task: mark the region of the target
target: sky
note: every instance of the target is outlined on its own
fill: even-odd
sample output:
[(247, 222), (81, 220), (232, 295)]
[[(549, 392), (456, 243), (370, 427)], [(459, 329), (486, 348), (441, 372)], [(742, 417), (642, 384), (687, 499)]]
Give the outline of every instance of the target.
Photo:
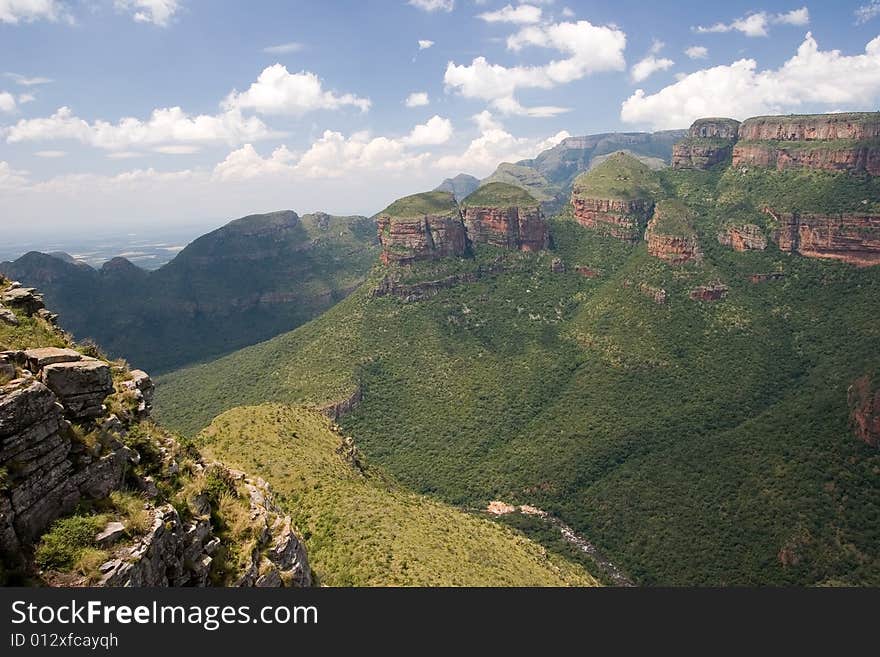
[(880, 0), (827, 1), (783, 0), (676, 1), (479, 0), (0, 0), (0, 224), (7, 239), (164, 229), (189, 225), (216, 226), (241, 215), (284, 209), (372, 215), (400, 196), (433, 188), (446, 177), (463, 172), (484, 178), (501, 162), (531, 157), (568, 136), (614, 131), (647, 131), (684, 128), (701, 116), (749, 117), (761, 114), (877, 110), (880, 93)]

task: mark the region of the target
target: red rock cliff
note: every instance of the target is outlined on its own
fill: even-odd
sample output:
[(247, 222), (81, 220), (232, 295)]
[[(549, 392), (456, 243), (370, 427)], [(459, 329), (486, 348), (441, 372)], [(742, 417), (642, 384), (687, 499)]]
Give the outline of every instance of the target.
[(539, 206), (529, 207), (484, 207), (474, 206), (464, 208), (464, 222), (468, 237), (474, 244), (483, 243), (515, 250), (528, 251), (538, 251), (549, 247), (549, 228)]
[(600, 230), (605, 233), (617, 238), (634, 242), (639, 241), (642, 230), (652, 213), (654, 202), (646, 199), (639, 199), (626, 201), (607, 199), (584, 198), (574, 193), (571, 200), (573, 206), (575, 219), (583, 226)]
[(780, 225), (773, 235), (773, 239), (782, 251), (795, 252), (808, 257), (834, 259), (863, 267), (880, 264), (880, 215), (864, 215), (848, 214), (836, 215), (797, 213), (776, 213), (767, 207), (764, 211), (771, 215)]
[(831, 146), (818, 142), (813, 145), (804, 146), (802, 141), (796, 146), (788, 146), (783, 142), (769, 143), (755, 143), (741, 142), (733, 148), (733, 166), (771, 168), (779, 171), (802, 168), (829, 171), (865, 172), (871, 175), (880, 175), (880, 146), (866, 143), (855, 142)]
[(381, 258), (384, 263), (408, 264), (417, 261), (453, 256), (463, 256), (467, 250), (467, 241), (464, 225), (459, 214), (441, 216), (431, 215), (415, 218), (395, 218), (385, 215), (378, 217), (378, 234), (383, 250)]
[(880, 113), (845, 114), (833, 114), (794, 116), (775, 116), (751, 118), (743, 122), (739, 129), (739, 141), (792, 141), (871, 140), (880, 139)]
[(674, 145), (673, 150), (672, 164), (674, 169), (698, 169), (705, 170), (723, 162), (730, 158), (735, 144), (738, 138), (740, 123), (734, 119), (715, 118), (711, 119), (700, 119), (691, 126), (688, 138)]

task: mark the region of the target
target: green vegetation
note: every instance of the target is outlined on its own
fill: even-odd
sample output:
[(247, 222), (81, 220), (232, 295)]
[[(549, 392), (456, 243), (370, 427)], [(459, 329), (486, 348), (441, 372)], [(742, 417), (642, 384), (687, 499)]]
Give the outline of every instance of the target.
[(485, 185), (497, 182), (519, 187), (528, 191), (530, 195), (541, 202), (551, 202), (562, 192), (562, 188), (551, 182), (538, 171), (528, 165), (506, 163), (499, 166), (493, 174), (481, 183)]
[[(504, 271), (446, 290), (425, 301), (410, 304), (393, 297), (372, 298), (371, 291), (386, 270), (377, 268), (365, 286), (310, 324), (207, 365), (187, 369), (161, 379), (157, 402), (160, 418), (191, 436), (226, 409), (265, 402), (322, 404), (346, 398), (360, 384), (365, 400), (341, 422), (366, 455), (407, 486), (457, 505), (481, 508), (491, 499), (533, 504), (554, 514), (595, 543), (631, 576), (643, 584), (880, 584), (880, 492), (875, 484), (880, 454), (855, 440), (850, 431), (846, 390), (855, 379), (880, 367), (878, 311), (880, 268), (865, 269), (768, 251), (738, 253), (717, 243), (716, 233), (733, 218), (765, 226), (764, 204), (849, 211), (880, 199), (874, 180), (823, 173), (653, 172), (628, 164), (627, 191), (636, 187), (660, 198), (678, 198), (689, 206), (705, 258), (699, 266), (675, 268), (647, 255), (644, 244), (632, 245), (582, 229), (564, 213), (552, 222), (555, 253), (518, 255)], [(296, 459), (276, 457), (255, 437), (247, 443), (254, 471), (296, 475)], [(724, 301), (697, 304), (688, 298), (690, 289), (718, 280), (730, 287)], [(666, 289), (669, 302), (659, 306), (639, 290), (641, 284)], [(780, 271), (786, 278), (757, 285), (748, 282), (750, 274)], [(463, 265), (452, 261), (430, 263), (432, 279)], [(606, 187), (618, 186), (622, 156), (612, 159)], [(585, 279), (572, 270), (576, 264), (602, 270), (599, 278)], [(560, 256), (569, 267), (567, 274), (551, 274), (549, 263)]]
[(458, 213), (458, 206), (452, 193), (441, 191), (432, 191), (408, 196), (397, 200), (379, 214), (393, 218), (411, 218), (429, 215), (442, 215)]
[[(145, 272), (122, 258), (109, 262), (99, 271), (44, 254), (29, 253), (13, 263), (2, 263), (0, 270), (25, 284), (35, 284), (44, 293), (47, 306), (61, 315), (63, 326), (79, 340), (91, 338), (113, 356), (122, 356), (138, 367), (156, 373), (220, 355), (271, 337), (305, 323), (342, 298), (361, 283), (378, 255), (375, 222), (363, 217), (337, 217), (319, 213), (298, 217), (292, 211), (244, 217), (194, 241), (167, 265), (153, 272)], [(41, 338), (38, 320), (27, 320), (32, 335), (16, 330), (20, 342), (13, 343), (6, 337), (13, 333), (0, 322), (0, 345), (26, 346)]]
[(596, 168), (579, 176), (574, 183), (574, 192), (580, 195), (592, 198), (623, 200), (648, 199), (657, 197), (661, 192), (658, 174), (637, 159), (625, 153), (616, 153)]
[(523, 188), (509, 184), (497, 182), (493, 182), (482, 186), (463, 200), (462, 206), (486, 206), (490, 207), (527, 206), (537, 205), (537, 200)]
[(696, 234), (693, 224), (695, 214), (685, 203), (677, 199), (665, 199), (658, 202), (655, 207), (654, 222), (654, 229), (657, 233), (665, 235), (687, 237)]
[(880, 112), (842, 112), (830, 115), (800, 114), (794, 114), (774, 116), (760, 116), (747, 119), (746, 123), (750, 124), (768, 121), (775, 123), (801, 123), (805, 121), (816, 120), (821, 120), (824, 122), (848, 122), (846, 123), (858, 122), (871, 123), (880, 122)]
[[(310, 563), (321, 584), (332, 586), (534, 586), (595, 585), (595, 580), (580, 568), (545, 551), (515, 531), (408, 491), (362, 463), (327, 419), (315, 412), (275, 405), (234, 409), (218, 417), (197, 439), (208, 454), (236, 468), (259, 473), (271, 484), (286, 512), (290, 514), (305, 537)], [(244, 533), (249, 526), (246, 516), (232, 532)]]
[(35, 561), (40, 568), (66, 570), (71, 568), (75, 565), (88, 549), (95, 547), (95, 537), (106, 525), (107, 517), (103, 515), (73, 515), (55, 521), (48, 532), (44, 534), (36, 550)]

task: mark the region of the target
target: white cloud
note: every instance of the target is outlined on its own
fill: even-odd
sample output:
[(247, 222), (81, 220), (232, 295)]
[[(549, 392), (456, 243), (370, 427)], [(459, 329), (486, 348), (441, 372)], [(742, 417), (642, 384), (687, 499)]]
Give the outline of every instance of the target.
[(286, 146), (279, 146), (268, 158), (263, 158), (257, 153), (252, 144), (245, 144), (243, 147), (229, 154), (224, 161), (218, 164), (214, 170), (214, 176), (222, 180), (246, 180), (269, 175), (284, 174), (289, 174), (293, 172), (292, 163), (296, 156), (288, 150)]
[(561, 15), (565, 18), (571, 18), (575, 17), (575, 13), (572, 9), (568, 7), (564, 7), (561, 12)]
[(428, 94), (425, 92), (414, 92), (409, 94), (405, 102), (405, 107), (412, 108), (426, 106), (430, 103)]
[(143, 153), (134, 151), (115, 151), (107, 154), (106, 157), (113, 160), (121, 160), (139, 158), (143, 157), (147, 154)]
[(621, 105), (621, 118), (625, 123), (647, 124), (657, 129), (686, 127), (697, 118), (708, 116), (728, 116), (741, 119), (757, 115), (820, 107), (831, 108), (875, 108), (880, 94), (880, 36), (868, 43), (864, 54), (848, 56), (838, 50), (822, 51), (811, 33), (807, 35), (796, 54), (779, 68), (759, 71), (755, 59), (742, 59), (731, 64), (701, 70), (683, 77), (675, 83), (650, 96), (640, 89)]
[(12, 113), (16, 111), (17, 105), (15, 96), (8, 92), (0, 92), (0, 112)]
[(664, 71), (674, 66), (674, 61), (667, 58), (659, 58), (654, 55), (649, 55), (638, 62), (631, 68), (631, 79), (635, 82), (641, 82), (645, 80), (655, 73), (660, 71)]
[(453, 133), (453, 127), (451, 121), (445, 118), (435, 115), (424, 124), (416, 125), (408, 136), (401, 140), (404, 145), (411, 146), (418, 146), (439, 145), (448, 142)]
[(435, 41), (424, 39), (418, 41), (419, 50), (425, 50), (430, 48), (435, 45)]
[(518, 89), (533, 88), (547, 89), (574, 81), (596, 72), (625, 70), (624, 52), (626, 45), (626, 34), (614, 26), (596, 26), (586, 21), (526, 26), (508, 38), (507, 48), (516, 53), (530, 46), (551, 49), (564, 54), (565, 58), (552, 61), (542, 66), (522, 66), (508, 67), (489, 63), (484, 56), (475, 58), (470, 65), (458, 65), (449, 61), (444, 79), (447, 88), (455, 90), (464, 97), (482, 99), (494, 104), (498, 110), (521, 107), (514, 97)]
[(184, 155), (198, 153), (201, 149), (199, 146), (182, 144), (174, 144), (170, 145), (159, 146), (152, 149), (155, 153), (174, 155)]
[(44, 150), (33, 153), (37, 157), (48, 159), (55, 159), (62, 158), (67, 156), (67, 152), (62, 150)]
[(408, 4), (409, 4), (419, 9), (429, 12), (439, 11), (450, 12), (454, 9), (455, 4), (455, 0), (409, 0)]
[(323, 88), (322, 82), (318, 76), (308, 71), (292, 74), (282, 64), (275, 64), (264, 69), (247, 91), (240, 93), (233, 91), (223, 103), (226, 108), (250, 109), (263, 114), (299, 116), (318, 109), (337, 109), (347, 106), (354, 106), (365, 112), (371, 107), (370, 100), (350, 94), (338, 95)]
[(719, 22), (707, 27), (699, 26), (692, 29), (699, 33), (724, 33), (734, 31), (738, 31), (749, 37), (765, 37), (769, 35), (769, 26), (775, 24), (781, 24), (797, 26), (807, 26), (810, 21), (810, 15), (807, 6), (784, 13), (771, 14), (765, 11), (752, 13), (728, 23)]
[(533, 157), (542, 151), (554, 146), (564, 139), (571, 136), (568, 132), (562, 131), (546, 139), (518, 138), (506, 131), (490, 112), (484, 111), (472, 117), (481, 134), (471, 142), (463, 153), (456, 155), (448, 155), (438, 159), (435, 166), (445, 172), (467, 171), (478, 176), (488, 175), (503, 161), (513, 162)]
[(223, 143), (238, 144), (274, 136), (265, 124), (256, 117), (243, 117), (240, 111), (233, 109), (217, 115), (188, 115), (179, 107), (156, 109), (146, 121), (135, 118), (124, 118), (115, 124), (99, 120), (91, 123), (74, 115), (70, 108), (64, 106), (47, 118), (23, 119), (4, 131), (8, 143), (56, 140), (74, 140), (105, 150), (120, 150), (176, 144)]
[(860, 25), (865, 23), (875, 18), (880, 15), (880, 0), (872, 0), (868, 4), (861, 6), (855, 10), (856, 23)]
[(28, 77), (15, 73), (6, 72), (3, 76), (13, 80), (17, 84), (29, 87), (51, 83), (53, 80), (43, 77)]
[(28, 93), (18, 95), (18, 104), (24, 104), (32, 102), (36, 100), (36, 95)]
[(181, 8), (179, 0), (114, 0), (115, 7), (119, 10), (131, 13), (134, 21), (149, 23), (162, 27), (167, 27), (174, 16)]
[(0, 0), (0, 23), (15, 24), (22, 22), (33, 22), (39, 20), (56, 21), (67, 16), (65, 9), (58, 0)]
[(263, 53), (274, 54), (288, 54), (301, 51), (304, 47), (303, 43), (295, 42), (289, 42), (267, 47), (263, 49)]
[(693, 46), (688, 48), (684, 51), (687, 56), (691, 59), (695, 60), (700, 59), (704, 59), (708, 58), (708, 54), (709, 52), (707, 48), (702, 46)]
[(27, 180), (28, 172), (13, 169), (9, 163), (5, 161), (0, 161), (0, 189), (14, 189), (19, 188), (27, 184)]
[(482, 13), (477, 16), (485, 22), (494, 23), (500, 22), (504, 23), (527, 24), (532, 24), (540, 22), (542, 17), (542, 11), (540, 7), (528, 4), (521, 4), (515, 7), (509, 4), (499, 10)]

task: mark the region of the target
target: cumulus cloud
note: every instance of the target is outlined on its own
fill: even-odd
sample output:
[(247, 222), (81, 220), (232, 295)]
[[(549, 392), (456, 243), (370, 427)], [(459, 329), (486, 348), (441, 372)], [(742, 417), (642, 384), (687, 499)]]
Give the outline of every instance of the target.
[(424, 11), (431, 12), (439, 11), (450, 12), (454, 9), (455, 4), (455, 0), (409, 0), (408, 4)]
[(4, 131), (8, 143), (57, 140), (73, 140), (95, 147), (113, 151), (176, 144), (224, 143), (237, 144), (275, 136), (262, 121), (255, 117), (243, 117), (240, 111), (233, 109), (217, 115), (188, 115), (179, 107), (156, 109), (146, 121), (131, 117), (122, 119), (115, 124), (100, 120), (92, 123), (76, 116), (69, 107), (61, 107), (49, 118), (23, 119)]
[(68, 16), (64, 7), (58, 0), (0, 0), (0, 23), (17, 24), (24, 22), (33, 22), (39, 20), (57, 21)]
[(488, 175), (503, 161), (513, 162), (533, 157), (542, 151), (552, 147), (571, 135), (564, 130), (548, 138), (518, 138), (508, 132), (500, 122), (488, 111), (484, 111), (472, 117), (481, 134), (471, 142), (461, 154), (444, 156), (438, 159), (435, 166), (445, 172), (468, 171), (479, 176)]
[(62, 158), (67, 156), (67, 152), (62, 150), (44, 150), (33, 153), (37, 157), (48, 159), (57, 159)]
[(528, 4), (521, 4), (515, 7), (509, 4), (498, 10), (479, 14), (477, 17), (486, 22), (493, 23), (535, 24), (540, 22), (542, 17), (542, 11), (540, 7)]
[(708, 58), (708, 48), (701, 46), (694, 46), (687, 48), (684, 52), (691, 60), (704, 59)]
[(303, 43), (295, 42), (289, 42), (280, 44), (263, 48), (263, 52), (269, 54), (288, 54), (301, 51), (304, 47)]
[(412, 108), (426, 106), (430, 103), (428, 94), (425, 92), (414, 92), (409, 94), (405, 102), (405, 107)]
[(10, 113), (15, 112), (17, 108), (17, 104), (15, 96), (8, 92), (0, 92), (0, 112)]
[(772, 14), (764, 11), (749, 14), (730, 23), (719, 22), (709, 26), (698, 26), (692, 29), (699, 33), (724, 33), (734, 31), (738, 31), (749, 37), (765, 37), (769, 35), (769, 26), (776, 24), (799, 26), (807, 26), (810, 21), (810, 15), (807, 6), (802, 8), (783, 13)]
[(114, 0), (114, 5), (118, 10), (130, 13), (135, 21), (147, 23), (162, 27), (167, 27), (172, 19), (181, 9), (181, 3), (177, 0)]
[(666, 45), (663, 42), (655, 39), (648, 55), (634, 65), (631, 69), (631, 78), (633, 82), (640, 82), (645, 80), (656, 72), (667, 70), (673, 66), (675, 62), (670, 59), (656, 57)]
[(708, 68), (685, 76), (651, 96), (638, 89), (621, 107), (621, 118), (623, 122), (650, 125), (657, 129), (685, 127), (698, 118), (708, 116), (728, 116), (740, 119), (762, 114), (777, 113), (812, 107), (839, 108), (856, 108), (875, 107), (880, 93), (880, 36), (868, 43), (863, 54), (848, 56), (838, 50), (822, 51), (813, 36), (809, 32), (794, 56), (777, 69), (758, 70), (757, 62), (752, 59), (742, 59), (731, 64)]
[(7, 161), (0, 161), (0, 189), (14, 189), (19, 188), (27, 184), (28, 171), (15, 170)]
[(355, 170), (377, 173), (392, 171), (407, 172), (422, 166), (432, 155), (427, 152), (414, 152), (421, 147), (442, 144), (448, 142), (453, 133), (452, 123), (447, 119), (435, 115), (424, 124), (417, 125), (405, 136), (400, 138), (374, 137), (366, 132), (357, 132), (347, 137), (342, 132), (327, 130), (300, 156), (281, 146), (266, 157), (262, 157), (250, 143), (231, 153), (214, 170), (213, 177), (224, 180), (244, 180), (267, 176), (286, 176), (290, 178), (337, 178)]
[(435, 41), (424, 39), (418, 41), (419, 50), (423, 50), (430, 49), (435, 43)]
[[(540, 66), (520, 66), (508, 67), (489, 63), (485, 57), (477, 57), (468, 65), (459, 65), (449, 61), (444, 78), (445, 85), (465, 97), (486, 100), (502, 113), (511, 109), (523, 109), (514, 96), (518, 90), (531, 88), (548, 89), (575, 81), (596, 72), (625, 70), (624, 52), (626, 45), (626, 34), (614, 26), (596, 26), (587, 21), (537, 25), (524, 27), (507, 39), (507, 50), (518, 52), (530, 47), (550, 49), (562, 53), (565, 57)], [(554, 108), (557, 114), (563, 108)], [(552, 115), (545, 112), (537, 115)]]
[(306, 71), (292, 74), (282, 64), (275, 64), (264, 69), (253, 84), (244, 92), (233, 91), (224, 102), (225, 107), (231, 109), (250, 109), (263, 114), (278, 115), (301, 116), (311, 111), (322, 109), (336, 110), (346, 106), (353, 106), (364, 112), (368, 111), (371, 105), (371, 100), (348, 93), (339, 95), (324, 89), (321, 79), (313, 73)]
[(865, 23), (875, 18), (880, 15), (880, 0), (872, 0), (867, 4), (861, 6), (855, 10), (856, 23), (860, 25)]

